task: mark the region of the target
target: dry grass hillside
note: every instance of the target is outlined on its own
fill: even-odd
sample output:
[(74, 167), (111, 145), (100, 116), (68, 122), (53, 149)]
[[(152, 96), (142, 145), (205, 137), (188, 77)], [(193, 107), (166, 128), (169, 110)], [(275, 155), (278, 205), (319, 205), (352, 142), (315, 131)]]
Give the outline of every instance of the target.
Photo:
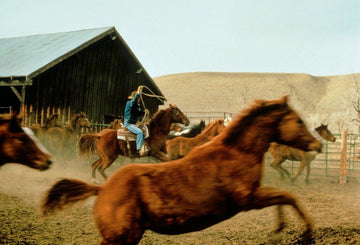
[(357, 133), (357, 124), (353, 119), (358, 118), (352, 104), (352, 100), (357, 97), (355, 85), (360, 83), (360, 74), (354, 74), (334, 76), (313, 76), (306, 74), (266, 73), (222, 73), (200, 72), (198, 73), (187, 73), (166, 75), (154, 78), (154, 80), (170, 103), (176, 104), (182, 111), (187, 112), (199, 111), (206, 112), (227, 112), (236, 113), (250, 103), (255, 99), (274, 99), (286, 94), (290, 96), (290, 103), (308, 122), (311, 127), (316, 127), (321, 123), (328, 124), (330, 129), (334, 132), (340, 132), (347, 129), (350, 132)]

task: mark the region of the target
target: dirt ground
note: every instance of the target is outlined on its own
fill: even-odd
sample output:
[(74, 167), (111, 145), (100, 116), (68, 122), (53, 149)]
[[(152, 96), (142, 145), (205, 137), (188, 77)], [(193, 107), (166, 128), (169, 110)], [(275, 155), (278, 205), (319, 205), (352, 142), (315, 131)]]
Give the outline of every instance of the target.
[[(95, 197), (86, 200), (45, 218), (40, 214), (40, 204), (46, 190), (57, 180), (62, 177), (71, 177), (91, 181), (89, 163), (74, 160), (66, 162), (56, 162), (52, 168), (44, 172), (39, 172), (21, 165), (9, 164), (0, 168), (0, 244), (98, 244), (100, 237), (92, 217), (92, 209)], [(289, 191), (295, 195), (313, 220), (315, 229), (313, 244), (360, 244), (360, 184), (353, 180), (344, 185), (339, 185), (337, 178), (311, 176), (309, 185), (304, 184), (304, 175), (300, 176), (295, 184), (291, 184), (286, 180), (280, 180), (279, 176), (271, 168), (266, 168), (264, 181), (264, 185), (270, 185)], [(286, 219), (288, 224), (284, 231), (275, 235), (273, 231), (276, 226), (275, 207), (271, 207), (260, 210), (254, 210), (240, 213), (229, 219), (202, 231), (179, 235), (161, 235), (147, 230), (140, 243), (141, 245), (158, 244), (295, 244), (301, 244), (301, 235), (304, 230), (303, 224), (290, 207), (285, 208)], [(121, 163), (117, 161), (106, 171), (110, 175), (113, 171), (130, 162)]]

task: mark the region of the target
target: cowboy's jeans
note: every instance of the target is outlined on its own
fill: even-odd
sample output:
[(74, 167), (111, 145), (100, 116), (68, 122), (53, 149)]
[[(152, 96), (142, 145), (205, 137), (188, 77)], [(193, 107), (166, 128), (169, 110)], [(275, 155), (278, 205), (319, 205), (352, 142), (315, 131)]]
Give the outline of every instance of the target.
[(138, 128), (135, 124), (131, 124), (125, 123), (124, 126), (131, 132), (135, 134), (136, 134), (137, 138), (136, 139), (136, 146), (137, 150), (140, 150), (143, 144), (143, 143), (144, 138), (142, 130)]

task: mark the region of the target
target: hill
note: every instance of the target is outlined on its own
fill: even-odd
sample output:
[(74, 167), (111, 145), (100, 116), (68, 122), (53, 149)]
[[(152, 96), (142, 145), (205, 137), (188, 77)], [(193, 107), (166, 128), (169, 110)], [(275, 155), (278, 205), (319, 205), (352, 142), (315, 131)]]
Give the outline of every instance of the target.
[(198, 73), (190, 73), (172, 74), (154, 78), (154, 80), (167, 99), (169, 103), (176, 104), (182, 111), (187, 112), (201, 111), (204, 112), (227, 112), (236, 113), (254, 100), (259, 98), (266, 99), (273, 99), (278, 98), (284, 95), (290, 95), (290, 103), (308, 122), (311, 127), (317, 127), (320, 123), (329, 124), (330, 129), (335, 132), (340, 132), (345, 129), (351, 132), (357, 133), (357, 124), (353, 119), (357, 118), (357, 114), (353, 107), (352, 102), (357, 95), (355, 88), (356, 83), (360, 85), (360, 74), (354, 74), (334, 76), (314, 76), (306, 74), (278, 73), (230, 73), (208, 72), (200, 72)]

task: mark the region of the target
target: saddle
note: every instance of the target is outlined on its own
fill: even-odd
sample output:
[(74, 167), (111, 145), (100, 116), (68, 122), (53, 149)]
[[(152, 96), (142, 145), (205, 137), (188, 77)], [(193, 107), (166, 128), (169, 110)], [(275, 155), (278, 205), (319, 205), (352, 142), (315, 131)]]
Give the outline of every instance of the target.
[[(117, 138), (118, 140), (131, 141), (136, 141), (136, 134), (135, 134), (131, 132), (124, 126), (121, 127), (121, 128), (117, 130)], [(147, 126), (145, 125), (140, 125), (139, 128), (143, 131), (144, 139), (148, 138), (149, 136), (149, 131)]]
[[(134, 157), (134, 155), (132, 151), (131, 150), (130, 143), (128, 142), (132, 141), (136, 141), (136, 134), (135, 134), (131, 132), (124, 126), (121, 127), (121, 128), (117, 130), (117, 139), (120, 140), (126, 141), (127, 145), (128, 153), (130, 156), (130, 157)], [(147, 126), (145, 125), (139, 125), (141, 126), (137, 126), (143, 131), (144, 139), (145, 139), (149, 137), (149, 131)], [(144, 143), (141, 150), (141, 155), (144, 156), (148, 153), (150, 148), (149, 147), (145, 141), (144, 142)]]

